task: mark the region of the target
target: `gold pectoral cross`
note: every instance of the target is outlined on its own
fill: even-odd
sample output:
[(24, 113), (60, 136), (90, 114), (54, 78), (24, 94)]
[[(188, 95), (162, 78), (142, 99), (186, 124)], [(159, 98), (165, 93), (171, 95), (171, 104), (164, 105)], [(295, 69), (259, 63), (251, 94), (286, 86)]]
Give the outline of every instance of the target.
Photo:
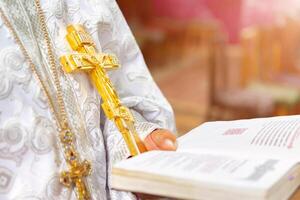
[(76, 190), (77, 198), (80, 200), (86, 200), (90, 199), (90, 195), (88, 191), (88, 188), (86, 188), (84, 177), (88, 176), (91, 170), (91, 166), (89, 162), (87, 161), (85, 161), (81, 163), (77, 163), (73, 166), (71, 166), (69, 171), (65, 171), (61, 173), (60, 181), (65, 185), (65, 186), (70, 187), (73, 185), (75, 186)]
[(114, 121), (116, 126), (122, 135), (132, 156), (138, 155), (142, 152), (147, 151), (143, 143), (140, 139), (135, 129), (134, 123), (134, 119), (129, 109), (122, 104), (115, 90), (114, 89), (110, 80), (105, 71), (117, 68), (119, 66), (116, 56), (97, 52), (93, 41), (91, 37), (81, 25), (71, 25), (67, 27), (67, 34), (66, 39), (71, 47), (76, 53), (65, 55), (59, 58), (65, 72), (69, 73), (78, 72), (86, 72), (102, 98), (103, 102), (101, 105), (107, 118)]
[(65, 171), (61, 173), (60, 178), (60, 182), (64, 185), (68, 187), (75, 186), (76, 190), (76, 195), (78, 200), (88, 200), (90, 199), (90, 195), (87, 187), (85, 181), (85, 177), (89, 175), (91, 171), (91, 164), (86, 159), (82, 162), (81, 162), (77, 152), (75, 149), (74, 144), (74, 140), (73, 135), (71, 131), (67, 129), (65, 129), (60, 132), (60, 140), (62, 144), (65, 158), (69, 167), (69, 171)]

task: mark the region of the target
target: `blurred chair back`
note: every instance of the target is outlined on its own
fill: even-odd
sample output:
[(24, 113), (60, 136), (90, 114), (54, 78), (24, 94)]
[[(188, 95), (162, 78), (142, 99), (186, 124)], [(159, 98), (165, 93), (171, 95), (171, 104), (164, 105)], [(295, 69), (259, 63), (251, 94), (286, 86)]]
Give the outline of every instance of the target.
[(242, 57), (241, 55), (242, 59), (241, 65), (242, 63), (241, 76), (241, 84), (242, 86), (246, 86), (250, 82), (252, 81), (260, 78), (260, 72), (259, 68), (261, 63), (260, 62), (260, 41), (258, 29), (256, 27), (253, 27), (242, 30), (240, 39), (241, 45)]
[(283, 72), (285, 73), (296, 74), (300, 74), (300, 20), (291, 18), (285, 18), (285, 19), (282, 25), (281, 23), (280, 30), (280, 39), (282, 47), (282, 58), (281, 63)]
[(250, 27), (242, 30), (240, 39), (242, 48), (242, 85), (246, 85), (251, 82), (256, 80), (269, 81), (273, 80), (273, 78), (283, 73), (297, 73), (298, 66), (300, 54), (300, 22), (298, 23), (287, 19), (286, 23), (282, 24), (276, 24), (260, 27)]
[(261, 80), (266, 81), (270, 81), (282, 71), (281, 65), (282, 51), (282, 47), (280, 41), (280, 34), (279, 27), (278, 27), (274, 25), (272, 26), (264, 27), (260, 27), (259, 31), (260, 37), (260, 45), (259, 49), (260, 57), (260, 68)]

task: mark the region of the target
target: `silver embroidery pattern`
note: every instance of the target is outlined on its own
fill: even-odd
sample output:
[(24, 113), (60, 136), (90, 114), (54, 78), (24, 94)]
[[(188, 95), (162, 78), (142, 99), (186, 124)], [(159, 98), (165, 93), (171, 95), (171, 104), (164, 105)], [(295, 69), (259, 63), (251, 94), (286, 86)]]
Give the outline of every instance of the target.
[(14, 175), (12, 171), (6, 168), (2, 167), (0, 167), (0, 194), (9, 191), (13, 184), (14, 179)]
[(0, 99), (3, 99), (8, 97), (12, 91), (13, 85), (17, 84), (22, 85), (23, 88), (26, 89), (28, 85), (31, 78), (31, 74), (28, 69), (24, 67), (25, 63), (25, 61), (23, 57), (19, 51), (14, 47), (15, 48), (4, 48), (0, 50), (0, 60), (2, 60), (4, 64), (0, 66)]
[[(57, 145), (56, 125), (51, 115), (44, 95), (28, 67), (16, 44), (12, 40), (6, 28), (0, 20), (0, 158), (0, 200), (23, 199), (27, 200), (54, 199), (60, 200), (67, 199), (76, 200), (72, 190), (65, 188), (58, 183), (58, 172), (65, 168), (60, 149)], [(87, 1), (73, 0), (47, 0), (41, 1), (54, 49), (57, 57), (70, 51), (64, 36), (66, 32), (65, 28), (67, 24), (74, 23), (84, 24), (92, 35), (98, 48), (107, 53), (115, 53), (120, 59), (122, 67), (109, 74), (124, 103), (130, 107), (136, 113), (138, 120), (137, 127), (143, 138), (153, 130), (158, 127), (175, 130), (172, 110), (153, 81), (146, 67), (141, 54), (129, 29), (117, 5), (114, 0), (91, 0)], [(85, 75), (80, 74), (72, 75), (66, 75), (60, 70), (60, 76), (63, 86), (64, 98), (72, 127), (77, 137), (77, 143), (83, 158), (91, 159), (93, 166), (93, 172), (88, 181), (91, 188), (92, 199), (98, 200), (113, 199), (136, 199), (132, 193), (114, 191), (109, 188), (110, 169), (113, 163), (127, 157), (126, 150), (123, 140), (113, 124), (104, 117), (100, 107), (101, 99)], [(45, 45), (33, 5), (33, 0), (1, 0), (0, 5), (9, 17), (38, 68), (40, 75), (48, 80), (47, 85), (55, 101), (55, 90), (51, 73), (49, 70)], [(28, 179), (26, 184), (21, 180)], [(116, 144), (120, 148), (113, 148)]]
[(19, 123), (19, 119), (9, 119), (11, 120), (7, 120), (2, 129), (0, 129), (0, 159), (5, 159), (14, 161), (16, 166), (20, 166), (23, 160), (23, 155), (28, 151), (29, 147), (28, 142), (29, 138), (28, 136), (28, 132), (24, 126)]

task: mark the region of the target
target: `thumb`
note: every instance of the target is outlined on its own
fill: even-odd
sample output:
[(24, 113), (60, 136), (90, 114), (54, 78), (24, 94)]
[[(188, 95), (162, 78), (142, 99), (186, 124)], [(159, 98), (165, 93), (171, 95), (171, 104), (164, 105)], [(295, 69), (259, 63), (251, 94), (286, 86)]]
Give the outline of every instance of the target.
[(164, 150), (175, 151), (177, 148), (176, 136), (169, 131), (164, 129), (158, 129), (154, 131), (145, 138), (144, 142), (147, 149), (148, 150)]

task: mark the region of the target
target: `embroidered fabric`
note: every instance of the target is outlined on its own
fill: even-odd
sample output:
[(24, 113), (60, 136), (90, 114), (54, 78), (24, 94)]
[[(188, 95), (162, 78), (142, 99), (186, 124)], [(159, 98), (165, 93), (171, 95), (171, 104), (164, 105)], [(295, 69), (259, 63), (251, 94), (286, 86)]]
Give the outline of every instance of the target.
[[(7, 29), (0, 19), (0, 176), (0, 200), (15, 199), (76, 199), (73, 191), (60, 185), (58, 173), (66, 167), (61, 154), (57, 139), (57, 128), (49, 110), (45, 96), (39, 87), (18, 47), (13, 40)], [(171, 108), (153, 81), (147, 69), (142, 56), (134, 39), (118, 7), (114, 0), (92, 0), (88, 1), (72, 0), (46, 0), (41, 2), (45, 15), (50, 35), (57, 58), (70, 51), (65, 38), (67, 24), (83, 23), (92, 35), (99, 49), (105, 52), (116, 54), (120, 60), (122, 67), (116, 71), (111, 71), (109, 75), (124, 104), (132, 109), (137, 120), (137, 130), (144, 137), (156, 128), (168, 128), (175, 132), (173, 113)], [(59, 68), (64, 94), (64, 99), (72, 128), (77, 138), (77, 146), (82, 157), (92, 161), (93, 171), (88, 180), (93, 199), (134, 199), (134, 195), (124, 192), (119, 192), (109, 189), (109, 175), (112, 164), (128, 156), (123, 140), (112, 122), (107, 120), (100, 108), (101, 99), (85, 75), (79, 74), (65, 75)], [(51, 92), (54, 103), (56, 98), (52, 75), (49, 69), (44, 39), (42, 35), (33, 0), (1, 0), (0, 4), (6, 15), (8, 16), (27, 50), (30, 54), (41, 75), (47, 82), (47, 86)]]

